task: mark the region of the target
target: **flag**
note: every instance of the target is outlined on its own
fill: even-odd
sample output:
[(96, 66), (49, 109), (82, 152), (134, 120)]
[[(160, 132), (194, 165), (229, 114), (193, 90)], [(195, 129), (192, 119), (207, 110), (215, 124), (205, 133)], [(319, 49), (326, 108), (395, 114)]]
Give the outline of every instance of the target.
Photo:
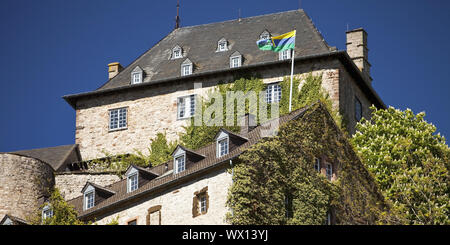
[(294, 49), (295, 45), (295, 40), (296, 30), (278, 36), (267, 39), (262, 39), (257, 41), (257, 45), (260, 50), (271, 50), (275, 52), (279, 52), (290, 49)]

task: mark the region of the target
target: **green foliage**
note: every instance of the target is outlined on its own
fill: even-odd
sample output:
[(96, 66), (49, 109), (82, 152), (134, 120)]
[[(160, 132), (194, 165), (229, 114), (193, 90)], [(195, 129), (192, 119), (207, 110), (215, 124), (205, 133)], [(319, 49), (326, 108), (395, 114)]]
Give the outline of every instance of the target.
[(101, 172), (104, 171), (113, 172), (119, 176), (121, 176), (131, 164), (139, 166), (145, 167), (149, 166), (150, 162), (149, 157), (138, 151), (136, 151), (136, 154), (132, 154), (112, 155), (108, 152), (104, 152), (105, 156), (104, 158), (87, 161), (88, 166), (91, 171), (97, 171)]
[(385, 110), (378, 110), (372, 107), (373, 114), (371, 120), (362, 119), (357, 125), (357, 132), (353, 137), (352, 142), (368, 168), (374, 175), (387, 200), (392, 203), (392, 210), (396, 217), (394, 221), (387, 219), (389, 223), (424, 224), (450, 224), (449, 174), (450, 158), (450, 151), (445, 142), (445, 138), (436, 133), (436, 127), (424, 120), (425, 113), (414, 114), (411, 110), (402, 111), (391, 107)]
[[(337, 222), (341, 224), (374, 224), (384, 208), (382, 198), (372, 177), (363, 166), (349, 144), (331, 119), (327, 115), (327, 111), (321, 103), (314, 105), (302, 118), (288, 123), (282, 126), (277, 136), (266, 139), (254, 145), (234, 161), (234, 169), (233, 184), (230, 188), (227, 203), (233, 212), (227, 215), (227, 220), (234, 224), (266, 224), (270, 225), (281, 224), (324, 224), (327, 212), (331, 210), (336, 214)], [(334, 164), (340, 179), (332, 182), (314, 170), (314, 158), (322, 156), (331, 160)], [(289, 206), (285, 206), (285, 197), (290, 197), (292, 201), (292, 215), (286, 216)]]
[(171, 158), (171, 153), (173, 152), (177, 145), (177, 143), (175, 142), (168, 143), (166, 138), (166, 134), (160, 133), (158, 133), (155, 139), (153, 139), (151, 144), (150, 147), (150, 154), (148, 158), (152, 166), (156, 166), (166, 162), (170, 160)]
[[(48, 202), (42, 205), (40, 209), (36, 213), (30, 220), (30, 223), (36, 225), (84, 225), (86, 224), (77, 219), (77, 213), (73, 206), (69, 205), (64, 199), (56, 187), (52, 192)], [(47, 205), (49, 205), (53, 211), (53, 216), (42, 221), (42, 209)]]

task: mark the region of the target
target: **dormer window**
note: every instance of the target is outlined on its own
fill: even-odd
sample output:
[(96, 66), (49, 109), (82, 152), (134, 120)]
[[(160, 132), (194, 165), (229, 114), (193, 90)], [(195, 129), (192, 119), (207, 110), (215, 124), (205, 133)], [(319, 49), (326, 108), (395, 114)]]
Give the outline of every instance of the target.
[(49, 218), (53, 217), (53, 210), (50, 205), (47, 205), (43, 208), (42, 213), (42, 221), (44, 221)]
[(143, 79), (143, 70), (138, 66), (132, 71), (131, 76), (131, 84), (137, 84), (142, 83)]
[(220, 130), (216, 138), (216, 155), (217, 157), (221, 157), (227, 155), (229, 152), (229, 136), (224, 130)]
[(181, 47), (177, 45), (178, 46), (175, 46), (172, 50), (172, 59), (176, 59), (181, 58), (183, 57), (182, 50), (182, 48)]
[(270, 33), (266, 30), (260, 34), (260, 39), (269, 39), (270, 37)]
[(227, 42), (227, 40), (223, 38), (222, 39), (218, 41), (218, 47), (216, 52), (221, 52), (228, 51)]
[(85, 210), (89, 209), (93, 207), (94, 207), (95, 196), (94, 193), (95, 195), (95, 190), (90, 190), (92, 191), (87, 191), (84, 195), (84, 202)]
[(242, 56), (239, 52), (235, 52), (230, 58), (230, 68), (234, 68), (239, 67), (242, 65)]
[(185, 170), (185, 155), (182, 155), (177, 157), (176, 156), (175, 161), (176, 173), (179, 173)]
[(181, 76), (185, 76), (193, 74), (192, 73), (192, 66), (193, 66), (192, 62), (188, 59), (186, 59), (181, 65)]
[(291, 59), (291, 53), (292, 53), (291, 49), (287, 49), (289, 50), (285, 50), (281, 52), (279, 52), (279, 60), (286, 60)]
[(138, 189), (138, 172), (131, 174), (127, 177), (127, 188), (128, 192), (130, 192), (134, 191)]

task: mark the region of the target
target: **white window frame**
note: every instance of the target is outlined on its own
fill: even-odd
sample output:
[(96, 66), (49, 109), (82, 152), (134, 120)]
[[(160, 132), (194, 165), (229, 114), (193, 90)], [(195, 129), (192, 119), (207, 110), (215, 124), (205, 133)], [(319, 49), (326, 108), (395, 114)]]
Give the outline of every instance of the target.
[(263, 31), (260, 35), (260, 39), (269, 39), (271, 35), (270, 34), (266, 29), (265, 31)]
[[(182, 172), (186, 170), (186, 154), (184, 153), (185, 154), (181, 154), (174, 157), (174, 169), (176, 174)], [(179, 162), (178, 159), (183, 159), (182, 167), (179, 166)]]
[(332, 179), (333, 173), (333, 165), (330, 163), (326, 162), (325, 166), (326, 168), (326, 177), (330, 180)]
[(219, 40), (218, 43), (217, 52), (221, 52), (228, 51), (228, 47), (227, 43), (228, 44), (227, 40), (223, 38), (224, 39)]
[(177, 46), (173, 48), (172, 51), (172, 59), (176, 59), (183, 58), (182, 48), (178, 46)]
[[(221, 157), (227, 155), (229, 152), (229, 137), (222, 137), (217, 140), (217, 157)], [(223, 142), (225, 143), (225, 148), (223, 152), (222, 150), (223, 146)]]
[[(93, 191), (89, 191), (85, 193), (84, 194), (84, 210), (87, 210), (95, 206), (95, 190), (91, 190)], [(89, 206), (90, 202), (89, 201), (89, 196), (92, 195), (92, 206)]]
[(192, 64), (182, 64), (181, 67), (181, 76), (187, 76), (192, 74)]
[(42, 221), (44, 221), (48, 218), (54, 217), (53, 216), (53, 210), (50, 205), (47, 205), (43, 208), (42, 213)]
[(293, 58), (291, 57), (292, 51), (291, 49), (287, 49), (289, 50), (285, 50), (281, 52), (279, 52), (279, 60), (287, 60)]
[(242, 56), (240, 55), (236, 56), (234, 56), (230, 57), (230, 68), (234, 68), (241, 67), (242, 65)]
[(318, 172), (320, 172), (321, 169), (320, 166), (321, 165), (320, 158), (315, 158), (314, 169)]
[[(181, 120), (193, 117), (195, 115), (196, 105), (196, 95), (194, 94), (190, 94), (192, 95), (182, 96), (177, 98), (177, 120)], [(183, 115), (181, 115), (181, 112), (183, 112)]]
[(124, 108), (110, 109), (109, 112), (109, 131), (113, 131), (117, 130), (126, 129), (127, 127), (128, 108), (126, 107), (122, 107)]
[(207, 203), (206, 192), (201, 194), (199, 202), (200, 202), (199, 205), (200, 203), (199, 207), (200, 205), (200, 211), (201, 213), (206, 212), (207, 212)]
[(138, 189), (139, 187), (139, 176), (137, 171), (136, 173), (130, 174), (127, 178), (127, 192), (132, 192)]
[(132, 84), (137, 84), (142, 83), (142, 73), (138, 72), (134, 72), (133, 74), (132, 72)]
[(278, 83), (273, 83), (275, 84), (270, 84), (267, 86), (266, 93), (266, 102), (269, 104), (275, 103), (279, 103), (281, 100), (282, 92), (282, 88), (280, 84)]

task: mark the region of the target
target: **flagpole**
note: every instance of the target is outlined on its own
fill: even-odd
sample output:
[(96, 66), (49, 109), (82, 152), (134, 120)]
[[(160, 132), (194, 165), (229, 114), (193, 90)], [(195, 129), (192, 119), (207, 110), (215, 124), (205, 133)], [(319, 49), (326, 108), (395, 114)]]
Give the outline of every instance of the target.
[(290, 89), (289, 106), (289, 112), (293, 111), (292, 110), (292, 95), (293, 79), (294, 63), (294, 55), (295, 51), (296, 50), (292, 49), (292, 53), (291, 70), (290, 85)]

